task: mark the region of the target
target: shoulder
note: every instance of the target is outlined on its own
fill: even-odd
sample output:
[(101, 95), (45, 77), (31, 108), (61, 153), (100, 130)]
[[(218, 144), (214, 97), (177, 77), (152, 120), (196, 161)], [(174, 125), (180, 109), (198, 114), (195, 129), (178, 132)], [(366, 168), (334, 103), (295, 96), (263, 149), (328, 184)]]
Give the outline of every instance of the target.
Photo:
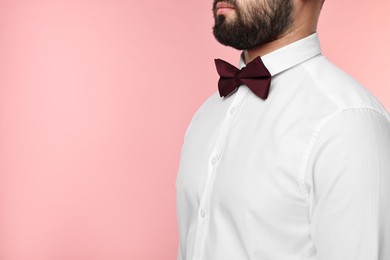
[(360, 168), (365, 168), (367, 175), (371, 172), (368, 168), (380, 166), (384, 169), (390, 169), (390, 162), (388, 158), (390, 154), (390, 115), (376, 97), (352, 77), (321, 55), (303, 64), (306, 84), (309, 88), (314, 90), (315, 99), (319, 105), (312, 105), (308, 113), (316, 113), (318, 119), (313, 127), (304, 157), (302, 171), (308, 184), (312, 185), (312, 174), (320, 168), (327, 172), (319, 175), (328, 177), (331, 172), (337, 176), (343, 173), (349, 167), (356, 167), (350, 172), (355, 172)]
[(369, 109), (377, 112), (381, 114), (390, 121), (389, 114), (379, 100), (366, 88), (344, 71), (321, 55), (303, 64), (307, 79), (311, 82), (310, 87), (316, 88), (321, 95), (335, 106), (336, 110), (341, 111), (351, 109)]

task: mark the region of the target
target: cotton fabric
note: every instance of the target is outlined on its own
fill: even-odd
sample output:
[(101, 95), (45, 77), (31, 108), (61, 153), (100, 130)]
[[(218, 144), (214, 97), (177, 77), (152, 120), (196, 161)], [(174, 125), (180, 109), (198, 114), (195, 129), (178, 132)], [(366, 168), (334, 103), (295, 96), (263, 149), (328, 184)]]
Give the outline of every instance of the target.
[[(222, 98), (215, 92), (202, 104), (193, 117), (185, 133), (176, 183), (179, 235), (178, 260), (390, 260), (390, 115), (378, 100), (366, 89), (322, 55), (317, 32), (307, 37), (261, 57), (272, 76), (270, 91), (267, 99), (263, 100), (253, 94), (245, 85), (241, 85), (232, 95)], [(246, 66), (241, 56), (240, 68)], [(361, 63), (363, 58), (360, 54), (357, 58)]]

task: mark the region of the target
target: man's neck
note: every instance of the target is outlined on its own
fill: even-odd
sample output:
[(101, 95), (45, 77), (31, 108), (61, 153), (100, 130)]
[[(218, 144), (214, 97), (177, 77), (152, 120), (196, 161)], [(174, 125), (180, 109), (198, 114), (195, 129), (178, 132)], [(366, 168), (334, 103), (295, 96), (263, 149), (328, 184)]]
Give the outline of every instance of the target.
[(250, 49), (244, 51), (244, 59), (246, 64), (254, 59), (259, 56), (263, 56), (267, 54), (283, 47), (294, 42), (304, 38), (312, 34), (316, 31), (318, 20), (322, 6), (323, 1), (295, 1), (295, 9), (294, 22), (288, 30), (280, 37), (276, 40), (266, 44)]

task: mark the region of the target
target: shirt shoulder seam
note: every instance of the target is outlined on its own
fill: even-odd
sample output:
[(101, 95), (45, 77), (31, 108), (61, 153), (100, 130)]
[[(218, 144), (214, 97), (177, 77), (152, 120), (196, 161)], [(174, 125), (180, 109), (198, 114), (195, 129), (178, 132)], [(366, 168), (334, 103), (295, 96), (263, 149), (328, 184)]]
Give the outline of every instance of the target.
[(314, 129), (307, 145), (304, 151), (299, 168), (299, 184), (300, 188), (306, 199), (309, 204), (310, 200), (310, 195), (308, 191), (305, 186), (305, 174), (311, 153), (316, 142), (319, 134), (324, 127), (329, 122), (334, 118), (339, 115), (346, 111), (355, 110), (370, 110), (377, 113), (381, 116), (388, 122), (390, 123), (390, 118), (389, 114), (384, 114), (383, 112), (371, 107), (363, 106), (356, 107), (346, 107), (340, 108), (328, 115), (319, 122)]

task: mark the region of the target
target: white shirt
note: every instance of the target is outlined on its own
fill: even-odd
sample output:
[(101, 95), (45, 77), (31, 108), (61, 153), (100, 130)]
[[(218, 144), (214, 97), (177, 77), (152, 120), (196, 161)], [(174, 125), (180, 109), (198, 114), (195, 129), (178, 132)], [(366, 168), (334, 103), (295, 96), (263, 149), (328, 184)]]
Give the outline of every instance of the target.
[[(316, 33), (266, 55), (261, 58), (273, 77), (268, 98), (264, 100), (254, 95), (245, 85), (241, 85), (235, 93), (222, 99), (217, 91), (207, 99), (194, 115), (185, 135), (176, 183), (179, 236), (178, 260), (390, 260), (390, 115), (372, 94), (321, 55), (318, 38)], [(356, 60), (362, 63), (362, 57), (359, 53)], [(245, 65), (241, 57), (240, 69)]]

